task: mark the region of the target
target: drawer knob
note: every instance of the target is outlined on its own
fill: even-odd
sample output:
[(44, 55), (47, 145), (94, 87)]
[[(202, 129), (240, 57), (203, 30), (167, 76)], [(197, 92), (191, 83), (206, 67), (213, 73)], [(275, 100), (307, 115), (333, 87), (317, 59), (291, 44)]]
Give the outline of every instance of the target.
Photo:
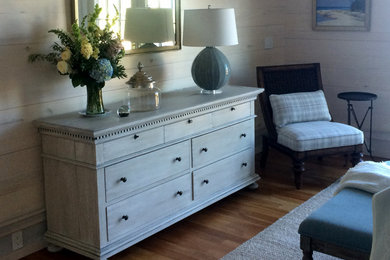
[(128, 215), (123, 215), (122, 218), (123, 220), (127, 221), (128, 219)]
[(193, 120), (192, 119), (188, 119), (187, 123), (188, 121), (188, 125), (189, 124), (193, 123)]
[(237, 109), (235, 107), (230, 107), (232, 108), (229, 110), (234, 111)]
[(245, 138), (246, 137), (246, 133), (243, 133), (243, 135), (242, 133), (240, 137), (244, 137)]
[(127, 182), (127, 178), (126, 177), (122, 177), (121, 176), (120, 181), (124, 183)]
[(178, 191), (176, 194), (180, 196), (184, 195), (183, 194), (183, 192), (182, 191)]
[(246, 163), (242, 163), (242, 167), (247, 167), (247, 163), (245, 162)]
[(138, 139), (139, 137), (139, 135), (135, 134), (134, 137), (134, 139)]
[(208, 184), (209, 182), (208, 178), (207, 180), (206, 178), (203, 182), (203, 183)]
[(203, 149), (202, 147), (201, 152), (207, 152), (208, 150), (206, 147), (204, 148)]
[(175, 160), (179, 162), (183, 159), (180, 157), (176, 157)]

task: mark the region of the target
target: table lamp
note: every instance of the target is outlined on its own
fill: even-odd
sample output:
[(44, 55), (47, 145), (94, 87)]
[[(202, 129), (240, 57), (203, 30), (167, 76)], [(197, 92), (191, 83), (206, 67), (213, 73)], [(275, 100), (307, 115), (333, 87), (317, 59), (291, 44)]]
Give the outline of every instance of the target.
[(220, 88), (228, 82), (231, 74), (231, 70), (229, 62), (225, 55), (214, 46), (226, 46), (238, 44), (237, 31), (236, 26), (234, 8), (228, 8), (220, 9), (218, 8), (214, 9), (209, 7), (208, 9), (200, 9), (184, 10), (183, 41), (183, 45), (188, 46), (201, 46), (206, 48), (201, 51), (193, 61), (191, 72), (194, 82), (202, 89), (201, 93), (210, 94), (222, 93)]
[(132, 42), (144, 44), (139, 48), (152, 47), (158, 47), (153, 43), (159, 43), (171, 41), (175, 41), (175, 35), (173, 26), (173, 16), (172, 9), (168, 8), (159, 8), (155, 9), (149, 8), (128, 8), (126, 11), (126, 18), (124, 35), (124, 39)]

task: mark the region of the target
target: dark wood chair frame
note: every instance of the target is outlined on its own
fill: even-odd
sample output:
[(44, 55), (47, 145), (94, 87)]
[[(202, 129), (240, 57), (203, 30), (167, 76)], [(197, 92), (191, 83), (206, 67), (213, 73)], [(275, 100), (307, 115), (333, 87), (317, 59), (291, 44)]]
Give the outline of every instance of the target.
[(301, 235), (300, 238), (300, 247), (303, 252), (303, 256), (302, 260), (313, 260), (313, 251), (315, 251), (323, 253), (347, 260), (368, 260), (370, 256), (370, 253), (366, 253), (359, 251), (354, 250), (341, 247), (337, 245), (326, 242), (305, 236)]
[(320, 63), (312, 63), (308, 64), (299, 64), (275, 66), (260, 66), (256, 68), (257, 72), (257, 79), (258, 87), (264, 88), (264, 92), (260, 94), (260, 103), (266, 127), (268, 132), (268, 136), (263, 136), (263, 149), (260, 161), (260, 167), (265, 168), (269, 146), (274, 148), (289, 156), (292, 160), (296, 188), (300, 190), (302, 183), (302, 174), (305, 170), (304, 162), (310, 158), (322, 158), (323, 156), (339, 154), (346, 156), (351, 155), (351, 162), (353, 166), (362, 160), (362, 154), (363, 144), (349, 146), (345, 146), (307, 151), (300, 152), (291, 150), (291, 149), (277, 143), (277, 134), (275, 126), (273, 122), (273, 114), (269, 99), (270, 94), (282, 94), (323, 90), (320, 66)]

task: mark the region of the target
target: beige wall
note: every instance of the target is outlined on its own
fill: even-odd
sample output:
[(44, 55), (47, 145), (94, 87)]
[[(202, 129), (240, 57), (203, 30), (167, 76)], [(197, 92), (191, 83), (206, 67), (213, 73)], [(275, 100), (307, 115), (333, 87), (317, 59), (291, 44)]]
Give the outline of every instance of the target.
[[(337, 98), (338, 92), (351, 91), (358, 91), (371, 92), (378, 95), (378, 99), (374, 101), (373, 120), (373, 142), (372, 147), (374, 155), (383, 157), (390, 158), (390, 114), (389, 106), (390, 94), (390, 26), (390, 2), (385, 0), (372, 0), (371, 23), (371, 28), (369, 32), (355, 32), (315, 31), (311, 30), (312, 0), (297, 0), (288, 2), (286, 11), (285, 58), (286, 63), (321, 62), (323, 83), (330, 109), (336, 121), (347, 122), (347, 107), (346, 102)], [(363, 116), (369, 102), (357, 102), (356, 106), (359, 119)], [(367, 137), (369, 123), (367, 120), (363, 128)]]
[[(27, 59), (29, 54), (38, 52), (47, 53), (51, 44), (56, 38), (46, 32), (53, 28), (66, 28), (70, 18), (70, 0), (2, 0), (0, 10), (0, 175), (0, 256), (17, 257), (42, 247), (42, 234), (44, 230), (44, 204), (42, 167), (40, 157), (40, 140), (32, 121), (38, 118), (69, 112), (81, 111), (85, 107), (86, 91), (83, 87), (73, 88), (68, 78), (58, 74), (54, 66), (44, 63), (28, 64)], [(284, 1), (252, 0), (222, 0), (210, 2), (215, 7), (235, 7), (240, 45), (221, 48), (231, 62), (233, 73), (231, 79), (232, 84), (256, 86), (255, 66), (259, 64), (283, 63), (283, 23), (281, 11), (284, 7)], [(181, 51), (126, 56), (123, 61), (129, 77), (136, 72), (136, 66), (139, 60), (145, 65), (144, 70), (156, 80), (159, 87), (166, 91), (192, 86), (193, 84), (190, 72), (192, 61), (201, 48), (183, 47)], [(105, 105), (119, 100), (125, 86), (125, 80), (109, 80), (103, 91)], [(11, 233), (22, 229), (26, 245), (21, 251), (12, 252), (10, 247)], [(182, 0), (182, 9), (199, 8), (206, 8), (210, 1), (200, 0)], [(263, 41), (265, 36), (272, 36), (275, 41), (275, 48), (271, 50), (263, 50)]]

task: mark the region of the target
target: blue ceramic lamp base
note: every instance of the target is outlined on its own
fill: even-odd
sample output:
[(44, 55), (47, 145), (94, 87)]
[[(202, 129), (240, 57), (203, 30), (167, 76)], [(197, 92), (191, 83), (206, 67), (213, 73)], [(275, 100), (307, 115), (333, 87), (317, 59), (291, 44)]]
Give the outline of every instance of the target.
[(231, 74), (231, 70), (229, 62), (224, 54), (215, 47), (205, 47), (197, 56), (194, 61), (192, 65), (192, 77), (195, 83), (202, 89), (201, 93), (206, 94), (217, 94), (223, 92), (219, 89), (223, 86), (227, 84)]

